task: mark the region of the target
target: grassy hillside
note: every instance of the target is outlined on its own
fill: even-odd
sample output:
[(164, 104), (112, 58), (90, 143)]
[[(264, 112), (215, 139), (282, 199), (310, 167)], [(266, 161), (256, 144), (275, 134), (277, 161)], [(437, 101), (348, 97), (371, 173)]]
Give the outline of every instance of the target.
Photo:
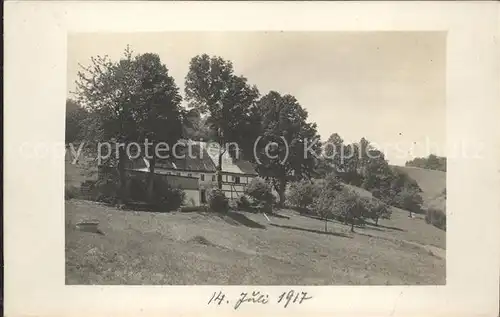
[[(356, 233), (349, 233), (349, 227), (333, 221), (328, 223), (329, 232), (325, 234), (323, 221), (301, 216), (289, 210), (280, 211), (281, 217), (270, 217), (270, 222), (261, 214), (231, 212), (227, 215), (208, 213), (173, 213), (163, 214), (121, 210), (87, 201), (71, 200), (66, 202), (66, 284), (255, 284), (267, 285), (278, 284), (310, 284), (314, 285), (343, 284), (369, 284), (374, 285), (397, 284), (445, 284), (445, 232), (426, 224), (420, 219), (407, 218), (407, 212), (395, 209), (391, 220), (381, 220), (379, 227), (369, 225), (364, 228), (356, 228)], [(75, 230), (75, 223), (86, 219), (98, 220), (101, 234)]]
[(421, 194), (424, 202), (424, 208), (431, 208), (429, 207), (444, 209), (446, 201), (443, 191), (446, 187), (446, 172), (439, 171), (419, 168), (415, 167), (410, 167), (394, 166), (394, 168), (407, 174), (416, 181), (422, 190)]

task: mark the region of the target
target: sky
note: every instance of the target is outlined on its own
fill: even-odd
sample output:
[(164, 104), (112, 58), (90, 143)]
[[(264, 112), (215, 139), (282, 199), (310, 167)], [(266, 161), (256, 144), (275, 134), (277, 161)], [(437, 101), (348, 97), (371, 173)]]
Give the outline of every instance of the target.
[(191, 57), (204, 53), (220, 56), (233, 62), (235, 73), (246, 77), (249, 83), (257, 86), (262, 96), (271, 90), (293, 95), (308, 112), (310, 122), (316, 122), (322, 140), (327, 140), (332, 133), (337, 133), (347, 142), (355, 142), (364, 137), (384, 152), (390, 164), (401, 165), (416, 156), (426, 156), (431, 153), (441, 155), (445, 154), (446, 114), (445, 86), (446, 62), (446, 33), (430, 32), (168, 32), (164, 33), (92, 34), (71, 34), (68, 38), (68, 66), (67, 89), (70, 98), (80, 65), (89, 65), (91, 56), (107, 55), (114, 60), (119, 60), (128, 44), (135, 53), (158, 53), (183, 95), (185, 78)]

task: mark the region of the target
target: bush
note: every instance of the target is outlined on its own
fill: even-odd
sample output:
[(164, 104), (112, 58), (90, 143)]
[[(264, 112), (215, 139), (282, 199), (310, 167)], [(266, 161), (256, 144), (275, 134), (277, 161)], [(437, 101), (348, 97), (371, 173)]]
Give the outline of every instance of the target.
[(423, 202), (422, 198), (416, 190), (411, 190), (405, 189), (398, 193), (394, 198), (391, 203), (394, 206), (409, 211), (411, 216), (411, 213), (421, 213), (423, 209), (421, 209)]
[(248, 185), (245, 190), (245, 194), (253, 198), (258, 201), (264, 202), (273, 203), (275, 199), (274, 195), (272, 193), (272, 189), (270, 185), (264, 180), (260, 178), (254, 178)]
[(156, 211), (163, 212), (167, 212), (179, 209), (182, 205), (185, 199), (185, 193), (181, 189), (177, 188), (173, 188), (160, 179), (154, 181), (153, 194), (152, 206)]
[(425, 221), (429, 224), (431, 224), (438, 228), (446, 231), (446, 212), (442, 210), (433, 208), (431, 208), (426, 212)]
[(240, 210), (244, 211), (248, 211), (252, 210), (252, 207), (251, 202), (247, 196), (245, 195), (244, 195), (240, 197), (240, 198), (237, 202), (237, 208)]
[(80, 191), (77, 187), (73, 186), (67, 186), (69, 187), (65, 187), (65, 200), (68, 200), (79, 197)]
[(145, 178), (144, 177), (142, 178), (135, 175), (131, 176), (129, 181), (130, 183), (129, 191), (130, 199), (137, 201), (144, 202), (148, 202), (149, 197), (148, 196), (147, 186), (147, 182)]
[(248, 197), (254, 201), (249, 202), (253, 209), (263, 212), (267, 211), (268, 212), (272, 211), (272, 206), (275, 201), (275, 197), (272, 193), (272, 189), (270, 185), (264, 180), (260, 178), (256, 178), (245, 188), (245, 193)]
[(316, 183), (309, 180), (302, 180), (295, 182), (291, 183), (289, 189), (287, 193), (287, 200), (290, 205), (298, 208), (305, 209), (312, 204), (314, 200), (320, 195), (321, 189), (318, 182)]
[(227, 213), (229, 210), (229, 203), (228, 199), (223, 191), (219, 189), (211, 189), (208, 193), (208, 204), (210, 209), (215, 212), (223, 213)]
[(119, 187), (117, 179), (112, 177), (108, 177), (97, 181), (98, 182), (88, 182), (82, 183), (82, 189), (86, 192), (85, 196), (89, 199), (95, 201), (107, 203), (111, 204), (115, 204), (118, 198), (118, 189)]

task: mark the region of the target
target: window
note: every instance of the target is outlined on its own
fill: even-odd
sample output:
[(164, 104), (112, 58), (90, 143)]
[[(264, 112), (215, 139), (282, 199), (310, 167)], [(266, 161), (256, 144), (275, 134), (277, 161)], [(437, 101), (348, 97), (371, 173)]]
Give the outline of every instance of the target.
[(205, 175), (204, 174), (200, 174), (200, 180), (203, 181), (205, 180)]
[(192, 177), (192, 174), (190, 173), (187, 174), (188, 177)]
[(233, 178), (235, 179), (234, 180), (235, 184), (240, 184), (240, 178), (241, 177), (237, 176)]
[(181, 176), (181, 173), (179, 172), (176, 173), (177, 176)]

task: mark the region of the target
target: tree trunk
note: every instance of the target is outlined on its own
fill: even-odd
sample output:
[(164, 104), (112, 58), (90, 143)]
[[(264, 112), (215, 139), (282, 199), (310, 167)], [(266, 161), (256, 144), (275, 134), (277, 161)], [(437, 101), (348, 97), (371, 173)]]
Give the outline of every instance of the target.
[(328, 231), (327, 226), (327, 219), (326, 215), (324, 219), (325, 223), (325, 232), (327, 232)]
[(354, 219), (352, 219), (351, 222), (351, 232), (354, 232)]
[(125, 168), (126, 160), (126, 155), (125, 148), (123, 147), (119, 147), (118, 154), (118, 174), (119, 178), (118, 199), (118, 203), (122, 204), (127, 202), (128, 194), (126, 191), (127, 185), (126, 183), (127, 179)]
[(379, 217), (376, 217), (376, 226), (378, 226)]
[(283, 178), (279, 180), (279, 188), (278, 192), (279, 198), (279, 206), (282, 207), (284, 206), (286, 197), (285, 196), (286, 184), (286, 180)]
[(157, 155), (153, 154), (149, 163), (149, 171), (147, 179), (147, 185), (148, 200), (151, 205), (154, 201), (154, 186), (155, 174), (156, 156)]
[(224, 153), (220, 153), (218, 158), (217, 175), (217, 183), (218, 189), (222, 190), (222, 158)]

